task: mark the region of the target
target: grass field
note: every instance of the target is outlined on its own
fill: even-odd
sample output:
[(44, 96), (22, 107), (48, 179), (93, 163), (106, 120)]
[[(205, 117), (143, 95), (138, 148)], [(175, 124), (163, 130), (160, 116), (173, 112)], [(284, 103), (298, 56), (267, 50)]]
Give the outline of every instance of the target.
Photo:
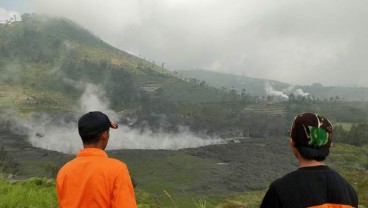
[(344, 122), (346, 123), (342, 122), (338, 122), (333, 124), (336, 126), (339, 125), (343, 126), (341, 127), (346, 131), (350, 131), (350, 130), (354, 123), (348, 123)]
[[(28, 208), (57, 208), (57, 201), (55, 187), (55, 183), (53, 179), (41, 178), (32, 178), (28, 180), (8, 183), (3, 176), (0, 180), (0, 207), (9, 208), (17, 207)], [(257, 207), (264, 193), (259, 191), (246, 193), (241, 196), (236, 196), (225, 199), (210, 197), (201, 198), (193, 195), (193, 196), (182, 198), (172, 194), (168, 191), (164, 190), (162, 192), (162, 196), (157, 196), (141, 190), (137, 188), (136, 193), (137, 202), (140, 208), (180, 207), (199, 207), (203, 208), (208, 207), (216, 207), (220, 208), (231, 207), (242, 207), (253, 208)], [(185, 204), (180, 200), (186, 200)], [(213, 204), (214, 200), (218, 205)]]
[[(222, 195), (206, 193), (200, 194), (187, 189), (189, 184), (198, 182), (206, 177), (205, 170), (212, 171), (216, 171), (213, 167), (215, 160), (204, 159), (198, 161), (198, 158), (182, 153), (170, 155), (169, 151), (164, 157), (160, 157), (152, 158), (151, 167), (144, 165), (137, 167), (131, 166), (136, 171), (140, 171), (142, 175), (151, 175), (151, 177), (146, 177), (142, 180), (138, 181), (138, 186), (136, 189), (136, 196), (139, 207), (143, 208), (178, 207), (182, 208), (189, 207), (200, 207), (233, 208), (237, 207), (254, 208), (258, 207), (264, 195), (266, 189), (242, 192), (234, 192)], [(32, 178), (25, 181), (8, 183), (2, 175), (0, 182), (0, 207), (57, 207), (57, 203), (54, 180), (45, 178)], [(333, 148), (330, 156), (326, 164), (339, 171), (354, 187), (358, 193), (361, 207), (368, 207), (368, 195), (366, 194), (368, 189), (368, 146), (358, 147), (340, 144), (336, 144)], [(195, 168), (202, 171), (191, 173)], [(187, 167), (185, 170), (179, 167)]]
[(57, 203), (55, 187), (54, 180), (50, 179), (42, 178), (33, 178), (26, 181), (10, 183), (5, 181), (3, 177), (0, 180), (0, 207), (7, 208), (14, 208), (12, 207), (26, 208), (37, 207), (42, 208), (52, 208), (57, 207)]
[(331, 153), (329, 159), (329, 163), (332, 167), (340, 172), (353, 186), (358, 194), (360, 206), (361, 205), (365, 207), (368, 207), (368, 191), (367, 193), (368, 187), (368, 146), (357, 147), (348, 145), (336, 144)]

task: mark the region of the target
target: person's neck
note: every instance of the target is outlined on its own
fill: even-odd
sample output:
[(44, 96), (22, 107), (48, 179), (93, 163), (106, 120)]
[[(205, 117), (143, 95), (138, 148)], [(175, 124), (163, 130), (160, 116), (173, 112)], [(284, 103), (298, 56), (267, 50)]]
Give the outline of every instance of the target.
[(84, 146), (83, 144), (84, 148), (95, 148), (99, 149), (104, 150), (101, 146), (102, 145), (94, 144), (84, 144)]
[(325, 165), (323, 161), (322, 162), (314, 160), (307, 160), (303, 158), (298, 158), (299, 162), (299, 167), (307, 167), (318, 166)]

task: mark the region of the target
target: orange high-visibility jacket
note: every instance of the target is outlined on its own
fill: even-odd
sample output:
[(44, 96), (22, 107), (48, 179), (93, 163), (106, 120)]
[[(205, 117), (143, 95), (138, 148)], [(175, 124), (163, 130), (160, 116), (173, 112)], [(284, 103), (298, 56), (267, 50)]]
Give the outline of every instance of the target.
[(105, 151), (95, 148), (85, 148), (78, 153), (76, 158), (70, 161), (63, 166), (58, 173), (56, 183), (59, 206), (61, 208), (82, 208), (86, 207), (91, 208), (136, 208), (135, 194), (133, 188), (130, 176), (126, 165), (122, 162), (108, 157)]

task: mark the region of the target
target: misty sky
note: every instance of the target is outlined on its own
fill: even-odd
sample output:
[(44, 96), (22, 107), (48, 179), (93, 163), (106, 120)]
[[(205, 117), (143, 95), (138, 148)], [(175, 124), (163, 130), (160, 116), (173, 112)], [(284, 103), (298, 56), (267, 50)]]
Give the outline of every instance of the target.
[(194, 69), (199, 68), (235, 74), (283, 81), (292, 84), (311, 84), (317, 82), (327, 85), (368, 86), (368, 1), (364, 0), (221, 0), (106, 0), (102, 1), (82, 0), (8, 0), (7, 4), (0, 0), (0, 6), (8, 10), (19, 8), (21, 13), (30, 8), (33, 12), (64, 16), (70, 18), (88, 29), (112, 45), (130, 53), (141, 56), (154, 61), (159, 64), (165, 61), (165, 66), (171, 70)]

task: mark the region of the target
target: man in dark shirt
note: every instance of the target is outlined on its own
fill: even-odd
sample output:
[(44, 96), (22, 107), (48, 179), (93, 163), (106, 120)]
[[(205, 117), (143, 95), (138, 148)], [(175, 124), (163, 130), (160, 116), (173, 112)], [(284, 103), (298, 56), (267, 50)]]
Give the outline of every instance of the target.
[(261, 204), (261, 208), (303, 208), (307, 207), (320, 208), (347, 208), (358, 207), (358, 200), (357, 195), (352, 187), (340, 174), (326, 166), (323, 162), (328, 155), (332, 140), (332, 124), (325, 118), (313, 113), (305, 113), (299, 115), (295, 118), (291, 128), (290, 137), (290, 145), (293, 152), (299, 163), (299, 169), (296, 170), (273, 182), (270, 186)]

